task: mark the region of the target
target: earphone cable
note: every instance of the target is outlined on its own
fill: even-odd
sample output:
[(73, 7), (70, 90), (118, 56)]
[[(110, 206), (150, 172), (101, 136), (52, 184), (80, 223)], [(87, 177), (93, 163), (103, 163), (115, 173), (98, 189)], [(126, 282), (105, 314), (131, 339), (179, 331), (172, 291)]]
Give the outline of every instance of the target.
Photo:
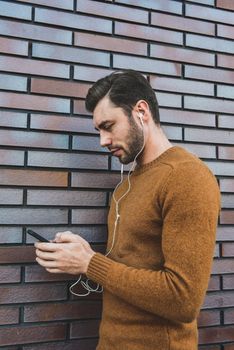
[[(145, 146), (145, 142), (144, 127), (142, 119), (140, 117), (140, 121), (142, 125), (143, 139), (143, 144), (140, 150), (135, 157), (133, 161), (133, 163), (129, 171), (127, 176), (128, 186), (127, 190), (117, 201), (115, 195), (117, 190), (123, 182), (124, 178), (123, 173), (123, 163), (121, 166), (121, 179), (119, 183), (117, 184), (113, 193), (113, 199), (115, 203), (116, 218), (115, 220), (113, 234), (112, 242), (111, 246), (109, 250), (105, 255), (106, 257), (110, 254), (114, 247), (116, 237), (116, 233), (118, 225), (120, 219), (119, 208), (119, 204), (122, 199), (130, 192), (131, 188), (131, 184), (130, 177), (136, 166), (136, 160), (143, 150)], [(87, 296), (92, 292), (100, 293), (103, 292), (103, 287), (100, 285), (98, 283), (96, 288), (92, 288), (89, 284), (89, 279), (84, 280), (86, 281), (81, 281), (82, 275), (80, 275), (77, 281), (71, 285), (69, 289), (71, 293), (72, 294), (76, 296), (83, 297)], [(79, 284), (80, 283), (83, 287), (83, 288), (87, 290), (87, 292), (83, 294), (81, 294), (77, 293), (72, 290), (75, 286)]]

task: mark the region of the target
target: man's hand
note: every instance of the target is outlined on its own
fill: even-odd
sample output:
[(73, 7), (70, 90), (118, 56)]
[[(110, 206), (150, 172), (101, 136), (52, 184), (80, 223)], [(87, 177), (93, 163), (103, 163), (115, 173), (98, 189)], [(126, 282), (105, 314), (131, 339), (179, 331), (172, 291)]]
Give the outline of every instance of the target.
[(35, 243), (37, 259), (35, 260), (49, 272), (54, 273), (66, 273), (76, 275), (87, 272), (88, 265), (92, 257), (95, 253), (91, 248), (88, 242), (84, 239), (78, 235), (74, 234), (68, 231), (57, 233), (52, 243)]

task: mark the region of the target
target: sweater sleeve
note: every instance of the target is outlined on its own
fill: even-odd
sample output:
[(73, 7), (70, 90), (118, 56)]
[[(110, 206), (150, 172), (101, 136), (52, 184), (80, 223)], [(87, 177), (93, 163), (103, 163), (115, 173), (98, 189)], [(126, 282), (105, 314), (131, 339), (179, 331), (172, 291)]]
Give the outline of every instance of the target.
[(172, 171), (165, 184), (160, 196), (163, 222), (162, 235), (162, 248), (164, 259), (164, 264), (161, 270), (137, 269), (112, 260), (99, 253), (94, 254), (88, 268), (87, 277), (102, 285), (105, 289), (135, 306), (147, 311), (176, 322), (192, 322), (197, 316), (201, 307), (207, 287), (210, 274), (215, 242), (215, 236), (218, 216), (220, 208), (220, 194), (216, 180), (206, 166), (193, 162), (180, 166)]

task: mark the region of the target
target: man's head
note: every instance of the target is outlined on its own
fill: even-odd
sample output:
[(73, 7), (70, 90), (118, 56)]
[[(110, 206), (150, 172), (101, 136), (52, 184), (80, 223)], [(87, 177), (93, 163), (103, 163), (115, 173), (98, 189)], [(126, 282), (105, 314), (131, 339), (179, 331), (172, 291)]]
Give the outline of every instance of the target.
[(86, 97), (86, 109), (93, 113), (95, 108), (100, 100), (107, 95), (112, 103), (117, 107), (121, 107), (127, 116), (131, 116), (133, 108), (139, 100), (143, 100), (147, 102), (153, 119), (156, 124), (160, 123), (158, 104), (155, 94), (152, 88), (145, 77), (137, 71), (131, 70), (121, 71), (115, 72), (99, 80), (90, 88)]
[(140, 73), (133, 71), (127, 71), (123, 72), (117, 72), (99, 80), (89, 89), (86, 99), (86, 108), (93, 113), (94, 124), (96, 128), (100, 133), (101, 146), (106, 147), (111, 151), (113, 155), (118, 157), (120, 161), (125, 164), (132, 162), (136, 156), (142, 149), (147, 131), (143, 123), (157, 125), (159, 126), (159, 117), (158, 106), (155, 94), (148, 82)]

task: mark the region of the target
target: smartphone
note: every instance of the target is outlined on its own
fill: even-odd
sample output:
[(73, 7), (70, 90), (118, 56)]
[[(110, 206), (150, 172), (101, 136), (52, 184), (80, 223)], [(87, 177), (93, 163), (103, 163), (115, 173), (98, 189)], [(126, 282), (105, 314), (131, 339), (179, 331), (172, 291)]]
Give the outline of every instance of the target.
[(51, 242), (39, 234), (32, 230), (28, 229), (27, 232), (28, 234), (32, 236), (38, 240), (42, 242)]

